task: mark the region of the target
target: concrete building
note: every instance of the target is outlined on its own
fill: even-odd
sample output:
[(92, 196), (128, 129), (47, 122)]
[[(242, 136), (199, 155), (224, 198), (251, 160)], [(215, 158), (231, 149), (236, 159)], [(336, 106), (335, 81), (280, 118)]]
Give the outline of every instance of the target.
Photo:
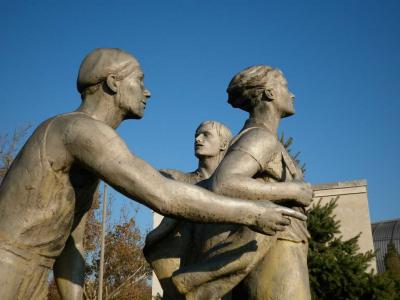
[[(332, 199), (338, 198), (337, 203), (337, 207), (334, 211), (337, 220), (340, 221), (340, 228), (341, 232), (340, 234), (344, 240), (350, 239), (359, 233), (361, 233), (358, 243), (360, 248), (360, 252), (364, 253), (368, 251), (374, 251), (374, 246), (373, 242), (370, 217), (369, 213), (367, 187), (367, 180), (356, 180), (353, 181), (318, 184), (313, 186), (314, 192), (314, 203), (320, 200), (322, 204), (329, 202)], [(376, 270), (376, 261), (374, 260), (370, 264), (371, 269)]]

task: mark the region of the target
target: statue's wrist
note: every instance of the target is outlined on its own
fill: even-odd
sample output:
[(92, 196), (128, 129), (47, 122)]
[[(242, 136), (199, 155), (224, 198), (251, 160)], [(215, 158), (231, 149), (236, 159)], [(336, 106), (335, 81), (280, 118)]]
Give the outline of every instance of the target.
[(260, 205), (259, 207), (254, 201), (253, 205), (251, 205), (251, 209), (250, 213), (246, 216), (244, 221), (247, 222), (243, 225), (250, 226), (257, 226), (257, 225), (259, 222), (259, 217), (262, 213)]

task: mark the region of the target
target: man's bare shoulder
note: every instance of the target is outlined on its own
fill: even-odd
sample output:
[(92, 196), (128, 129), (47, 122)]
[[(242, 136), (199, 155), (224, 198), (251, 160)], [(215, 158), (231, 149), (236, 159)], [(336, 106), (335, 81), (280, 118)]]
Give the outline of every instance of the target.
[(68, 153), (74, 157), (82, 159), (86, 161), (91, 157), (96, 157), (101, 161), (100, 157), (107, 152), (117, 154), (126, 153), (130, 153), (126, 145), (116, 131), (111, 127), (106, 124), (91, 117), (83, 113), (76, 112), (60, 115), (54, 118), (48, 132), (48, 143), (56, 144), (56, 142), (63, 146)]
[(58, 115), (47, 120), (38, 127), (45, 128), (45, 133), (47, 156), (57, 168), (58, 165), (63, 166), (72, 162), (74, 157), (84, 152), (92, 153), (92, 156), (100, 155), (107, 142), (114, 140), (118, 140), (118, 134), (110, 127), (106, 124), (96, 120), (85, 114), (76, 112)]
[(115, 130), (106, 124), (91, 117), (83, 113), (74, 112), (60, 115), (54, 119), (54, 123), (53, 128), (61, 133), (63, 137), (66, 142), (70, 142), (75, 139), (85, 138), (89, 141), (94, 140), (101, 142), (101, 140), (113, 138), (119, 136)]
[(60, 126), (69, 127), (72, 129), (79, 129), (79, 127), (97, 127), (108, 128), (113, 129), (103, 122), (97, 120), (84, 113), (77, 112), (73, 112), (71, 113), (62, 114), (54, 118), (54, 122), (58, 123), (57, 124), (56, 126)]

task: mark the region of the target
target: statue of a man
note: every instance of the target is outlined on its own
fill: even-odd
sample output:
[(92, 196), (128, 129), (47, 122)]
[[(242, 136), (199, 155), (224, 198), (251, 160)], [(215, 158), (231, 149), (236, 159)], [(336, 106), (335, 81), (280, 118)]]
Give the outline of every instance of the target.
[[(243, 280), (233, 293), (232, 299), (255, 299), (259, 300), (276, 299), (310, 299), (307, 260), (308, 240), (309, 236), (305, 221), (291, 218), (287, 218), (284, 223), (277, 225), (275, 229), (280, 231), (283, 224), (288, 226), (274, 236), (259, 234), (244, 226), (225, 226), (221, 229), (218, 225), (203, 225), (202, 241), (193, 248), (201, 252), (201, 257), (196, 264), (185, 266), (175, 273), (172, 280), (180, 292), (186, 295), (186, 299), (220, 299)], [(288, 89), (286, 80), (280, 70), (263, 65), (249, 67), (237, 74), (231, 81), (227, 90), (229, 97), (228, 101), (232, 106), (247, 111), (250, 116), (240, 133), (233, 139), (227, 153), (208, 183), (209, 189), (220, 194), (247, 199), (268, 199), (303, 213), (311, 200), (311, 196), (294, 198), (290, 183), (303, 181), (303, 173), (277, 138), (277, 130), (281, 119), (294, 114), (293, 95)], [(276, 189), (283, 184), (290, 184), (283, 193)]]
[[(147, 260), (151, 266), (160, 282), (163, 290), (163, 300), (174, 300), (183, 299), (183, 297), (176, 289), (171, 280), (172, 274), (184, 265), (195, 261), (194, 252), (190, 250), (196, 237), (195, 224), (188, 221), (174, 219), (165, 217), (157, 227), (147, 235), (144, 251)], [(195, 184), (210, 177), (218, 166), (225, 154), (233, 134), (227, 127), (220, 123), (215, 121), (204, 121), (198, 127), (195, 132), (194, 151), (195, 155), (198, 159), (198, 167), (195, 171), (187, 173), (172, 169), (165, 170), (161, 170), (162, 174), (167, 177), (184, 182)]]
[(21, 299), (46, 299), (48, 270), (53, 267), (58, 287), (63, 299), (81, 299), (84, 274), (83, 248), (82, 244), (86, 213), (91, 206), (93, 195), (101, 179), (125, 195), (147, 206), (164, 215), (206, 222), (224, 222), (248, 225), (262, 232), (268, 232), (287, 215), (305, 219), (303, 214), (275, 205), (268, 201), (252, 201), (238, 200), (217, 195), (195, 186), (168, 179), (144, 161), (132, 154), (115, 130), (124, 119), (141, 119), (150, 93), (143, 85), (143, 73), (138, 62), (134, 57), (119, 49), (97, 49), (86, 56), (81, 65), (76, 85), (82, 97), (82, 105), (75, 111), (48, 119), (37, 128), (16, 157), (0, 187), (0, 300)]

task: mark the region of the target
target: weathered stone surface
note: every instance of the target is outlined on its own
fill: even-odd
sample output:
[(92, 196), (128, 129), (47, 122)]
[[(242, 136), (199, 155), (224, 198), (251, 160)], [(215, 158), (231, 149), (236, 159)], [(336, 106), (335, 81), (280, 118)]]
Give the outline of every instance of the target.
[[(178, 291), (188, 299), (226, 299), (231, 296), (236, 299), (310, 299), (307, 264), (308, 234), (305, 221), (288, 217), (276, 223), (266, 235), (255, 232), (248, 227), (232, 225), (218, 225), (196, 224), (194, 230), (196, 238), (190, 250), (192, 257), (190, 263), (181, 264), (178, 270), (172, 274), (172, 281)], [(302, 172), (277, 138), (277, 130), (281, 119), (294, 114), (293, 95), (288, 89), (286, 80), (281, 71), (267, 66), (261, 65), (245, 69), (234, 77), (228, 87), (228, 103), (249, 113), (249, 117), (240, 133), (233, 139), (225, 156), (212, 176), (201, 185), (219, 194), (253, 200), (266, 199), (304, 213), (312, 198), (311, 186), (303, 181)]]
[(269, 233), (275, 225), (287, 216), (303, 218), (300, 213), (276, 205), (268, 201), (250, 201), (223, 197), (196, 186), (164, 178), (158, 171), (142, 160), (132, 154), (115, 130), (125, 119), (142, 119), (150, 92), (144, 87), (142, 70), (137, 60), (131, 55), (119, 49), (103, 48), (93, 51), (85, 57), (81, 65), (76, 86), (82, 97), (82, 104), (76, 111), (57, 116), (45, 121), (38, 127), (17, 156), (0, 187), (0, 299), (41, 299), (46, 297), (45, 290), (48, 270), (54, 266), (56, 280), (63, 299), (82, 299), (82, 291), (84, 264), (82, 253), (86, 211), (90, 208), (93, 195), (101, 179), (125, 195), (165, 215), (205, 222), (221, 222), (234, 223), (255, 227), (259, 232)]

